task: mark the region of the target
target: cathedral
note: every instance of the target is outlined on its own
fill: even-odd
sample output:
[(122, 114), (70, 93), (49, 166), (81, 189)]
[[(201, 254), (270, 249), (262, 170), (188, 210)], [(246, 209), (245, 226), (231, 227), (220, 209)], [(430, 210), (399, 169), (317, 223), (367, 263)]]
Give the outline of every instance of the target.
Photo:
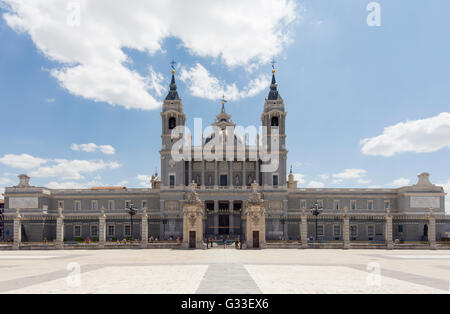
[[(2, 235), (5, 240), (27, 243), (59, 240), (65, 242), (90, 240), (112, 242), (130, 238), (145, 241), (189, 238), (186, 218), (195, 223), (195, 214), (184, 214), (187, 207), (197, 208), (200, 221), (194, 234), (200, 241), (210, 238), (246, 242), (253, 236), (251, 247), (263, 247), (267, 243), (284, 241), (298, 243), (305, 248), (316, 243), (328, 243), (350, 247), (363, 243), (391, 247), (406, 243), (427, 243), (435, 247), (445, 236), (444, 189), (431, 183), (428, 172), (419, 174), (417, 184), (394, 189), (358, 188), (306, 188), (298, 185), (287, 165), (287, 153), (286, 140), (287, 132), (285, 104), (279, 90), (273, 69), (270, 89), (261, 109), (261, 125), (266, 131), (254, 141), (234, 134), (235, 123), (226, 111), (225, 99), (212, 127), (216, 130), (201, 140), (201, 146), (192, 145), (192, 140), (183, 141), (183, 155), (191, 158), (175, 158), (174, 151), (179, 152), (178, 144), (187, 118), (183, 109), (183, 103), (177, 90), (174, 69), (172, 73), (169, 91), (162, 105), (161, 118), (161, 173), (151, 176), (151, 188), (97, 187), (86, 189), (52, 189), (31, 185), (28, 175), (20, 175), (18, 185), (5, 188), (5, 216)], [(274, 152), (276, 147), (276, 166), (271, 168), (260, 151)], [(226, 157), (214, 158), (220, 147), (227, 151)], [(249, 214), (250, 208), (258, 209), (262, 220)], [(263, 227), (257, 231), (251, 231), (250, 223)], [(255, 242), (254, 236), (262, 238)]]

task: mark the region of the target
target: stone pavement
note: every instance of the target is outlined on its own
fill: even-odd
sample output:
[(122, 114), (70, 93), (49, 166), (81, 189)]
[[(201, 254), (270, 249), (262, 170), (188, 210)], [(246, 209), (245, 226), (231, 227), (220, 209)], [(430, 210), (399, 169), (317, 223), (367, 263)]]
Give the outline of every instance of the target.
[(216, 248), (207, 250), (124, 250), (16, 251), (0, 251), (0, 293), (215, 293), (243, 293), (433, 293), (449, 293), (450, 285), (450, 251), (427, 251), (347, 250), (309, 250), (287, 249), (243, 250)]

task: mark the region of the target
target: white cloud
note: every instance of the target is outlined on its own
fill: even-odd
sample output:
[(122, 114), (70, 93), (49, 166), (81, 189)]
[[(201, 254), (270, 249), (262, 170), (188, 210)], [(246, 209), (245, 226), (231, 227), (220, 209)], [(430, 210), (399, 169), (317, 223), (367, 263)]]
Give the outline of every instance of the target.
[(98, 150), (105, 154), (110, 155), (114, 155), (115, 153), (115, 149), (113, 146), (109, 145), (98, 145), (94, 143), (90, 143), (86, 144), (72, 144), (71, 147), (72, 150), (76, 151), (95, 152)]
[(250, 81), (248, 85), (241, 90), (237, 87), (235, 83), (231, 84), (227, 84), (215, 77), (204, 67), (198, 63), (189, 69), (182, 68), (180, 79), (182, 81), (188, 86), (190, 93), (194, 96), (214, 100), (220, 99), (224, 94), (230, 100), (236, 100), (244, 98), (251, 97), (256, 95), (265, 89), (270, 85), (270, 76), (266, 74), (262, 74), (258, 77)]
[(63, 182), (59, 182), (53, 181), (46, 184), (45, 187), (52, 189), (84, 189), (88, 188), (87, 184), (78, 182), (71, 181)]
[(408, 186), (409, 185), (411, 180), (406, 178), (399, 178), (395, 180), (391, 183), (391, 186), (398, 187)]
[(320, 174), (319, 176), (322, 180), (326, 180), (329, 179), (329, 175), (327, 174)]
[(30, 169), (38, 167), (42, 164), (46, 164), (47, 160), (40, 158), (34, 157), (28, 154), (14, 155), (16, 154), (6, 154), (1, 158), (0, 159), (0, 163), (2, 163), (8, 166), (15, 168)]
[(304, 184), (306, 182), (305, 177), (305, 175), (304, 174), (294, 173), (294, 180), (297, 181), (298, 184)]
[(13, 181), (9, 178), (0, 178), (0, 185), (5, 185), (13, 183), (11, 182)]
[[(100, 0), (92, 1), (77, 1), (81, 6), (79, 13), (65, 1), (55, 0), (0, 0), (2, 4), (10, 6), (3, 16), (9, 26), (19, 32), (27, 32), (37, 47), (47, 58), (61, 63), (60, 67), (51, 70), (51, 75), (57, 79), (60, 85), (72, 94), (96, 101), (100, 101), (129, 108), (150, 110), (160, 108), (159, 102), (155, 97), (159, 97), (158, 86), (159, 74), (143, 76), (127, 66), (131, 61), (122, 48), (134, 49), (148, 54), (165, 53), (161, 45), (165, 39), (171, 37), (179, 39), (183, 47), (192, 55), (202, 57), (210, 57), (221, 60), (228, 66), (243, 66), (248, 67), (249, 63), (260, 64), (269, 62), (271, 57), (282, 52), (285, 46), (291, 42), (292, 38), (289, 27), (296, 18), (297, 6), (294, 0), (236, 0), (220, 1), (198, 0), (185, 1), (179, 0), (152, 1), (138, 0), (129, 2), (125, 5), (119, 1)], [(254, 81), (254, 85), (249, 86), (248, 94), (255, 93), (260, 87), (261, 82)]]
[(140, 181), (139, 185), (141, 186), (150, 188), (151, 186), (151, 181), (150, 183), (151, 176), (147, 175), (139, 174), (141, 175), (137, 175), (137, 179)]
[(336, 179), (332, 180), (332, 183), (335, 184), (339, 184), (343, 182), (345, 180), (341, 179)]
[(116, 162), (105, 162), (102, 160), (97, 161), (81, 160), (75, 160), (55, 159), (56, 164), (49, 166), (41, 167), (37, 169), (30, 174), (33, 177), (40, 177), (44, 178), (51, 177), (57, 177), (63, 180), (79, 180), (84, 178), (82, 174), (85, 173), (90, 173), (101, 170), (108, 169), (117, 169), (120, 165)]
[(308, 187), (313, 188), (322, 188), (324, 187), (324, 183), (315, 181), (311, 181), (310, 183), (309, 181)]
[(360, 178), (362, 179), (358, 179), (356, 182), (363, 185), (366, 185), (372, 182), (370, 179), (364, 179)]
[(332, 174), (333, 178), (344, 180), (349, 179), (357, 179), (362, 177), (366, 175), (367, 173), (367, 171), (363, 169), (346, 169), (341, 172), (336, 174)]
[(402, 122), (392, 126), (386, 127), (381, 135), (375, 137), (363, 139), (361, 142), (362, 145), (361, 152), (367, 155), (376, 155), (388, 157), (398, 153), (409, 152), (423, 153), (434, 152), (446, 147), (450, 147), (450, 113), (444, 112), (434, 117), (425, 119)]

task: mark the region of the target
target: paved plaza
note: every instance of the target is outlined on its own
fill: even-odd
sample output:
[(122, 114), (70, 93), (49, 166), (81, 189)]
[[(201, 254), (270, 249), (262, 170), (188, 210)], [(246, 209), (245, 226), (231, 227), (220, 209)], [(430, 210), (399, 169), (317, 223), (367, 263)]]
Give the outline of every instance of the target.
[(277, 294), (292, 293), (429, 293), (436, 294), (449, 293), (450, 271), (450, 251), (403, 250), (399, 251), (375, 250), (305, 250), (289, 249), (243, 250), (216, 248), (207, 250), (119, 250), (19, 251), (0, 251), (0, 293), (207, 293), (244, 293), (273, 293)]

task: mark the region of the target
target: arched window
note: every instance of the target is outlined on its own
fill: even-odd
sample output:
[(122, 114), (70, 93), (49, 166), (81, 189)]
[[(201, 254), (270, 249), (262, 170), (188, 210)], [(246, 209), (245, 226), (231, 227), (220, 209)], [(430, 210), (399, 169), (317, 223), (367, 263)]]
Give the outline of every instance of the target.
[(279, 122), (278, 117), (272, 117), (271, 122), (271, 126), (279, 126)]
[(169, 118), (168, 125), (169, 129), (171, 130), (175, 128), (176, 126), (176, 119), (174, 117), (170, 117), (172, 118)]

